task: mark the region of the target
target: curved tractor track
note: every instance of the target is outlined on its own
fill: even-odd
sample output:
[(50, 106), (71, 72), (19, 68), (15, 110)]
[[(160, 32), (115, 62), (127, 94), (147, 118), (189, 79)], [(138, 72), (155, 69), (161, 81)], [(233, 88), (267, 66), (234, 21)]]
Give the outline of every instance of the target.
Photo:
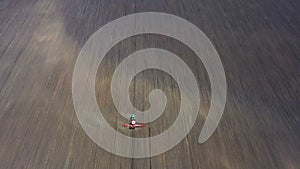
[[(299, 0), (233, 0), (229, 1), (203, 0), (180, 1), (176, 0), (122, 0), (64, 0), (0, 0), (0, 169), (23, 168), (34, 169), (51, 168), (74, 168), (83, 169), (98, 168), (177, 169), (295, 169), (300, 167), (299, 159), (300, 155), (300, 47)], [(72, 76), (76, 58), (87, 39), (102, 26), (117, 18), (133, 13), (150, 11), (173, 14), (190, 21), (202, 30), (212, 42), (219, 54), (225, 70), (228, 86), (226, 107), (218, 128), (209, 140), (202, 144), (198, 143), (199, 134), (205, 121), (210, 104), (210, 84), (207, 73), (202, 63), (188, 47), (174, 39), (153, 34), (139, 35), (125, 39), (112, 48), (105, 57), (98, 70), (95, 87), (97, 101), (105, 118), (112, 127), (122, 134), (133, 137), (149, 137), (157, 135), (170, 127), (178, 115), (180, 93), (176, 81), (166, 73), (155, 70), (148, 70), (136, 75), (129, 88), (130, 98), (134, 106), (142, 112), (150, 107), (148, 97), (151, 90), (158, 88), (165, 92), (168, 100), (165, 111), (160, 118), (150, 123), (151, 129), (127, 130), (121, 126), (128, 121), (119, 114), (114, 106), (109, 88), (114, 71), (124, 58), (137, 50), (152, 47), (162, 48), (173, 52), (186, 62), (197, 79), (199, 85), (201, 104), (196, 123), (188, 135), (174, 148), (157, 156), (139, 159), (119, 157), (108, 152), (96, 145), (82, 129), (74, 111), (72, 96)]]

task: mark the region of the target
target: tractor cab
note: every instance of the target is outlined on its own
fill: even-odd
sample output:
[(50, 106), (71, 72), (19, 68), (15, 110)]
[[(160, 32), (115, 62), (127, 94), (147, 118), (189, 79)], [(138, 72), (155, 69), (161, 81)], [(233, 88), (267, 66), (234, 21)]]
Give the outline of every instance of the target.
[(130, 124), (135, 125), (136, 123), (136, 119), (134, 114), (132, 114), (130, 118)]

